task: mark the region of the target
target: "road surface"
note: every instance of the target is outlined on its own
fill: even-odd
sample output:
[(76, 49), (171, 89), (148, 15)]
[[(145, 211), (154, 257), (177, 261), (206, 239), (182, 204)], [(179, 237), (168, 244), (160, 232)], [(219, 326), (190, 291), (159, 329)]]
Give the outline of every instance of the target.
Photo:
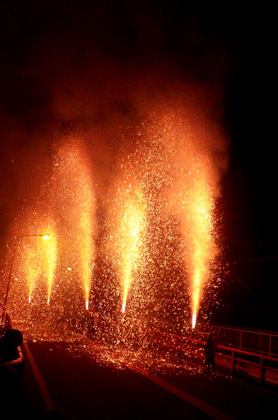
[(116, 353), (99, 345), (89, 345), (88, 340), (80, 341), (28, 342), (25, 350), (26, 366), (23, 387), (29, 418), (36, 418), (47, 409), (57, 408), (68, 414), (68, 417), (80, 420), (103, 419), (158, 419), (162, 418), (177, 419), (207, 419), (216, 418), (224, 420), (233, 419), (264, 419), (273, 418), (273, 410), (277, 410), (277, 389), (271, 390), (217, 373), (216, 377), (204, 374), (203, 368), (191, 366), (185, 362), (182, 367), (174, 368), (167, 362), (163, 365), (163, 360), (156, 355), (150, 355), (146, 353), (145, 360), (130, 357), (124, 348), (118, 347)]

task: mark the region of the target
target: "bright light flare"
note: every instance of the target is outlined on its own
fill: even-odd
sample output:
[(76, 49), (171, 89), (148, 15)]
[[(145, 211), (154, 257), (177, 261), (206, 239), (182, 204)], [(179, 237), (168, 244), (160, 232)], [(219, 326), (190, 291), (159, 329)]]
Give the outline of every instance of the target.
[(214, 236), (214, 225), (213, 220), (214, 202), (211, 189), (203, 173), (198, 170), (195, 173), (195, 177), (189, 196), (190, 198), (186, 206), (187, 216), (190, 221), (187, 226), (187, 232), (191, 239), (191, 246), (189, 251), (187, 251), (187, 262), (191, 278), (191, 294), (192, 318), (192, 323), (195, 326), (201, 298), (204, 286), (209, 279), (211, 272), (210, 265), (217, 254), (217, 249)]
[(70, 138), (64, 144), (60, 145), (57, 151), (54, 186), (56, 200), (55, 204), (59, 212), (63, 215), (62, 220), (61, 233), (63, 237), (63, 246), (61, 252), (61, 257), (67, 265), (69, 272), (74, 266), (74, 270), (77, 274), (81, 283), (84, 295), (85, 307), (88, 308), (89, 304), (93, 261), (95, 256), (94, 236), (95, 228), (95, 194), (92, 170), (84, 143), (81, 138)]
[(122, 313), (125, 313), (126, 303), (126, 301), (124, 301), (122, 305)]
[(193, 313), (192, 318), (192, 328), (194, 329), (196, 325), (196, 319), (197, 317), (196, 313)]
[(111, 253), (113, 260), (119, 275), (122, 293), (122, 314), (126, 309), (127, 299), (134, 276), (141, 262), (140, 255), (143, 243), (143, 237), (146, 221), (146, 210), (145, 197), (139, 185), (133, 186), (134, 183), (124, 180), (118, 189), (115, 203), (111, 212), (111, 224), (113, 233), (111, 236), (112, 240)]
[(47, 302), (49, 306), (50, 300), (52, 288), (54, 280), (55, 273), (57, 262), (57, 239), (54, 231), (49, 235), (44, 235), (48, 237), (43, 239), (47, 240), (42, 246), (42, 265), (44, 274), (47, 280)]
[(184, 264), (190, 297), (191, 315), (193, 324), (195, 325), (201, 301), (205, 287), (209, 282), (212, 274), (212, 265), (218, 253), (218, 248), (216, 243), (215, 206), (216, 199), (219, 195), (219, 182), (220, 178), (213, 153), (214, 148), (219, 148), (219, 138), (213, 136), (214, 127), (210, 127), (207, 122), (197, 118), (190, 121), (184, 113), (174, 110), (154, 118), (151, 134), (154, 140), (154, 145), (162, 150), (160, 164), (163, 182), (167, 182), (165, 192), (165, 201), (167, 210), (176, 216), (182, 236)]
[(40, 250), (32, 240), (29, 240), (26, 246), (23, 248), (24, 252), (24, 267), (22, 267), (27, 281), (28, 292), (29, 302), (31, 302), (32, 294), (41, 273), (41, 269)]
[(137, 267), (140, 252), (140, 248), (142, 244), (142, 234), (144, 230), (145, 220), (145, 211), (143, 194), (139, 188), (134, 191), (127, 194), (126, 201), (124, 207), (120, 228), (120, 232), (121, 264), (121, 276), (123, 295), (123, 306), (122, 311), (125, 312), (127, 298), (132, 281), (132, 277)]

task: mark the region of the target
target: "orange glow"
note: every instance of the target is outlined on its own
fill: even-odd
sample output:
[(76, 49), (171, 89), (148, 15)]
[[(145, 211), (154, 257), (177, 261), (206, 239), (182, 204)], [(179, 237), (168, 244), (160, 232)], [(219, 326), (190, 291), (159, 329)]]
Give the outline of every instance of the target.
[[(106, 180), (92, 172), (95, 158), (91, 144), (71, 135), (57, 141), (50, 152), (53, 162), (51, 175), (40, 187), (40, 194), (33, 194), (32, 199), (16, 223), (19, 234), (46, 233), (42, 238), (25, 238), (19, 244), (13, 271), (19, 280), (11, 286), (10, 301), (14, 300), (14, 313), (22, 311), (23, 317), (26, 306), (29, 313), (26, 319), (34, 317), (37, 308), (55, 321), (56, 312), (62, 313), (62, 329), (74, 326), (85, 335), (90, 322), (95, 329), (98, 338), (104, 341), (107, 335), (109, 343), (133, 343), (141, 336), (143, 346), (146, 339), (145, 327), (166, 331), (185, 332), (188, 322), (194, 329), (201, 319), (208, 320), (207, 302), (217, 294), (215, 283), (222, 280), (216, 274), (220, 244), (219, 243), (216, 207), (219, 191), (221, 164), (217, 168), (217, 160), (222, 155), (209, 122), (199, 114), (186, 116), (184, 111), (163, 106), (152, 113), (138, 126), (131, 128), (123, 147), (109, 163)], [(25, 307), (19, 305), (20, 301), (25, 302)]]
[[(26, 279), (26, 283), (28, 290), (28, 298), (29, 304), (33, 299), (33, 293), (35, 288), (41, 296), (41, 287), (38, 288), (38, 284), (39, 280), (46, 280), (47, 284), (47, 301), (49, 304), (52, 286), (56, 267), (57, 257), (57, 250), (56, 237), (53, 229), (49, 229), (48, 225), (47, 231), (51, 231), (51, 236), (47, 234), (47, 240), (45, 240), (45, 235), (35, 234), (37, 233), (22, 235), (17, 247), (18, 258), (20, 262), (16, 269), (21, 273), (21, 277)], [(44, 224), (33, 220), (33, 226), (30, 228), (35, 232), (46, 231)]]
[(93, 232), (92, 222), (93, 200), (92, 194), (90, 190), (86, 188), (86, 181), (90, 181), (85, 179), (83, 184), (80, 187), (80, 192), (84, 200), (81, 206), (80, 213), (79, 231), (80, 231), (78, 240), (79, 240), (80, 265), (82, 276), (83, 285), (86, 305), (86, 309), (90, 308), (89, 307), (89, 299), (91, 283), (92, 261), (94, 253), (93, 248), (92, 236)]
[(72, 138), (58, 148), (57, 154), (54, 184), (55, 200), (55, 206), (62, 215), (60, 232), (62, 237), (63, 245), (61, 256), (69, 271), (73, 266), (81, 281), (84, 297), (86, 310), (88, 309), (91, 284), (92, 268), (93, 262), (95, 255), (95, 250), (93, 237), (94, 233), (95, 213), (95, 196), (93, 183), (92, 181), (93, 177), (85, 147), (81, 139), (76, 139)]
[(190, 296), (191, 306), (191, 316), (192, 328), (196, 326), (197, 316), (205, 287), (209, 282), (212, 272), (212, 264), (218, 253), (218, 248), (216, 242), (216, 229), (214, 217), (215, 201), (219, 194), (219, 175), (212, 152), (220, 140), (212, 135), (213, 129), (205, 122), (201, 123), (198, 119), (192, 121), (179, 110), (160, 113), (154, 116), (152, 125), (149, 130), (148, 136), (153, 139), (153, 149), (161, 150), (158, 163), (156, 165), (156, 172), (163, 182), (168, 182), (165, 190), (164, 201), (166, 211), (176, 216), (178, 221), (183, 242), (183, 256)]
[(210, 262), (214, 259), (217, 254), (217, 250), (213, 233), (214, 233), (213, 215), (214, 203), (212, 193), (208, 183), (199, 171), (196, 171), (197, 176), (190, 192), (190, 199), (186, 206), (187, 210), (187, 216), (190, 221), (187, 232), (192, 239), (191, 247), (187, 254), (187, 261), (191, 278), (191, 293), (192, 315), (192, 327), (195, 327), (199, 307), (204, 285), (209, 280), (210, 270)]
[(195, 313), (193, 313), (192, 318), (192, 328), (194, 329), (196, 325), (197, 318), (197, 314)]
[(121, 247), (122, 261), (122, 267), (121, 271), (123, 295), (123, 305), (122, 312), (125, 312), (126, 303), (128, 294), (132, 280), (132, 274), (136, 267), (138, 260), (141, 243), (141, 238), (144, 227), (145, 210), (143, 204), (143, 196), (141, 190), (137, 190), (127, 198), (119, 232), (121, 240), (120, 249)]
[(127, 300), (132, 281), (139, 264), (141, 250), (143, 242), (143, 235), (145, 227), (146, 208), (144, 196), (140, 187), (133, 187), (131, 183), (127, 185), (124, 181), (117, 191), (117, 200), (116, 205), (117, 209), (114, 208), (112, 225), (115, 237), (114, 237), (112, 253), (114, 254), (114, 261), (118, 271), (120, 278), (122, 293), (122, 312), (124, 313), (126, 309)]
[(28, 296), (29, 302), (31, 302), (32, 294), (37, 281), (39, 277), (41, 272), (40, 257), (37, 246), (34, 246), (30, 240), (30, 245), (24, 248), (25, 252), (27, 251), (24, 261), (25, 263), (25, 267), (24, 272), (25, 272), (28, 290)]
[(44, 274), (47, 280), (47, 303), (50, 304), (50, 298), (53, 284), (57, 261), (57, 240), (54, 231), (46, 238), (44, 236), (43, 239), (48, 239), (42, 245), (42, 266)]

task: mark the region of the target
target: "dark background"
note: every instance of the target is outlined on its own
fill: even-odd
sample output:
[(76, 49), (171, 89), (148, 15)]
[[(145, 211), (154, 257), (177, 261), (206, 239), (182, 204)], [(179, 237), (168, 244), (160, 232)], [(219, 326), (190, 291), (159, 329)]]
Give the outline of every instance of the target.
[[(0, 177), (1, 189), (0, 218), (2, 238), (23, 204), (22, 192), (28, 190), (28, 169), (32, 153), (39, 153), (47, 135), (51, 135), (61, 128), (80, 120), (80, 110), (87, 107), (83, 97), (80, 104), (72, 93), (74, 105), (62, 113), (65, 91), (80, 78), (88, 80), (90, 71), (103, 81), (100, 89), (93, 80), (88, 90), (96, 93), (96, 103), (102, 103), (102, 98), (119, 91), (119, 103), (113, 106), (122, 115), (136, 113), (132, 101), (131, 86), (138, 85), (138, 73), (142, 74), (140, 84), (148, 74), (163, 76), (164, 84), (176, 77), (190, 84), (195, 83), (211, 94), (216, 119), (224, 126), (230, 140), (228, 169), (222, 179), (222, 196), (218, 204), (222, 214), (227, 274), (221, 296), (223, 305), (212, 314), (215, 322), (276, 331), (276, 292), (278, 255), (277, 242), (277, 183), (276, 131), (274, 110), (276, 106), (274, 58), (275, 54), (275, 14), (268, 2), (261, 3), (228, 1), (224, 2), (174, 1), (155, 2), (149, 1), (88, 1), (56, 1), (17, 1), (1, 2), (0, 11)], [(107, 111), (93, 116), (95, 121), (106, 121)], [(114, 71), (116, 75), (114, 84), (110, 80), (110, 74)], [(26, 183), (22, 182), (22, 174), (27, 177)], [(98, 66), (99, 60), (106, 65)], [(60, 96), (62, 105), (59, 109)]]

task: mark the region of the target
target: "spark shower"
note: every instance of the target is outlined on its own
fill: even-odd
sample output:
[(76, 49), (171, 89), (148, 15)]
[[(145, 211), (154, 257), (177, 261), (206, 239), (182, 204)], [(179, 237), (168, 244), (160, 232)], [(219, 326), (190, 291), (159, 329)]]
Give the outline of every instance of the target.
[(86, 136), (71, 134), (60, 139), (52, 150), (50, 166), (50, 176), (42, 181), (36, 199), (17, 219), (15, 227), (17, 231), (30, 233), (49, 232), (50, 240), (39, 244), (31, 237), (19, 246), (13, 277), (12, 303), (15, 311), (19, 301), (41, 305), (57, 305), (68, 311), (79, 313), (89, 311), (100, 316), (105, 313), (117, 312), (119, 317), (132, 313), (132, 317), (150, 317), (153, 311), (164, 318), (164, 326), (171, 322), (163, 307), (166, 301), (173, 314), (179, 312), (179, 321), (195, 328), (201, 308), (207, 306), (207, 296), (212, 300), (216, 294), (208, 293), (213, 287), (216, 291), (222, 281), (219, 277), (221, 248), (219, 216), (217, 212), (217, 200), (220, 194), (221, 166), (218, 160), (223, 150), (222, 139), (217, 128), (206, 120), (187, 118), (185, 112), (178, 109), (160, 109), (152, 113), (138, 125), (132, 140), (132, 148), (122, 149), (109, 184), (109, 188), (98, 193), (98, 177)]

